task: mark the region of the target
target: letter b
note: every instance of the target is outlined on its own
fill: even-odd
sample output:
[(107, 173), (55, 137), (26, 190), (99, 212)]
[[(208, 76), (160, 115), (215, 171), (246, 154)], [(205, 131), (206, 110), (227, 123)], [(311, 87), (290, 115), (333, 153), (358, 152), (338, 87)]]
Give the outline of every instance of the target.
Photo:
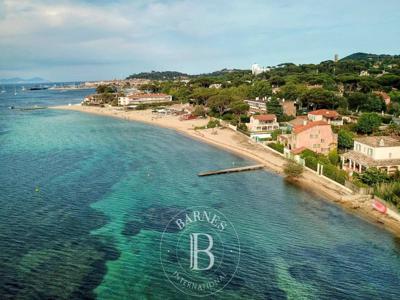
[[(201, 270), (199, 271), (207, 270), (211, 269), (213, 267), (215, 259), (214, 256), (210, 250), (212, 249), (213, 245), (213, 239), (211, 235), (202, 233), (191, 233), (190, 236), (190, 268), (193, 270)], [(209, 259), (209, 263), (207, 267), (205, 268), (199, 268), (198, 263), (198, 254), (201, 252), (207, 254), (207, 255)], [(203, 236), (207, 237), (208, 241), (208, 247), (205, 249), (198, 249), (198, 238), (199, 236)]]

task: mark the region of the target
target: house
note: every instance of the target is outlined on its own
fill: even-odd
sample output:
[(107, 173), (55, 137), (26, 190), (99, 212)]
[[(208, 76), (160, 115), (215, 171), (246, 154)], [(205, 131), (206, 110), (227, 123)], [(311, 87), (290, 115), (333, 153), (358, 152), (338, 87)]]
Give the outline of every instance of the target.
[(272, 131), (278, 129), (279, 129), (279, 123), (277, 122), (277, 118), (275, 114), (263, 114), (259, 115), (254, 115), (250, 117), (250, 123), (246, 124), (250, 132), (254, 133), (258, 133)]
[(291, 134), (280, 135), (278, 139), (288, 150), (295, 153), (298, 152), (298, 149), (308, 149), (318, 153), (326, 154), (337, 147), (337, 135), (333, 133), (331, 126), (326, 121), (317, 121), (309, 122), (303, 125), (294, 126)]
[(244, 100), (244, 102), (248, 104), (251, 112), (266, 112), (267, 110), (266, 105), (266, 101), (267, 100), (263, 99), (255, 98), (257, 99), (252, 99)]
[(338, 126), (342, 126), (343, 124), (343, 120), (337, 112), (333, 110), (323, 109), (313, 111), (309, 112), (307, 116), (310, 121), (324, 121), (331, 125)]
[(168, 102), (172, 101), (172, 96), (165, 94), (157, 93), (159, 94), (147, 93), (141, 93), (139, 94), (134, 94), (126, 96), (120, 97), (118, 99), (118, 105), (121, 106), (145, 104), (157, 103)]
[(343, 169), (353, 172), (354, 171), (360, 173), (371, 167), (375, 167), (388, 173), (392, 174), (399, 170), (400, 170), (400, 140), (387, 136), (368, 136), (354, 139), (354, 149), (341, 155), (342, 165)]

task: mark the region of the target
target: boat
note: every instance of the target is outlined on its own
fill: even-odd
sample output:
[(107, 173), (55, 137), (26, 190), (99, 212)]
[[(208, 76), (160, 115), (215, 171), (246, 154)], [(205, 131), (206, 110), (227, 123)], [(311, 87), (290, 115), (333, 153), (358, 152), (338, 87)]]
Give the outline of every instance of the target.
[(47, 90), (48, 88), (49, 87), (35, 86), (37, 87), (32, 87), (28, 89), (32, 91), (39, 90)]
[(6, 91), (3, 85), (1, 92), (1, 93), (5, 93)]
[(387, 208), (386, 205), (381, 202), (377, 200), (373, 200), (373, 201), (372, 205), (374, 209), (384, 214), (388, 213), (387, 212)]
[(23, 91), (25, 91), (26, 89), (23, 85), (21, 89)]
[(16, 87), (15, 86), (14, 95), (17, 95)]

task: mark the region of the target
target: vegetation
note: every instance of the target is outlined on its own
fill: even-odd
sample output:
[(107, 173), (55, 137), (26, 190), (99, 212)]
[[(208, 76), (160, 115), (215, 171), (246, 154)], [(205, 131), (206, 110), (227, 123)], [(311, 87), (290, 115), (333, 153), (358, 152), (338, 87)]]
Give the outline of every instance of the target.
[(291, 179), (300, 177), (302, 174), (304, 170), (303, 166), (299, 164), (292, 160), (290, 160), (285, 164), (284, 169), (284, 173), (287, 177)]
[(268, 143), (267, 146), (283, 154), (284, 152), (284, 145), (279, 143)]
[(360, 116), (360, 117), (357, 123), (357, 130), (359, 133), (370, 134), (377, 131), (381, 123), (381, 118), (378, 114), (374, 113), (365, 113)]
[(350, 149), (353, 147), (354, 141), (354, 133), (353, 133), (350, 131), (343, 128), (338, 131), (338, 148), (342, 150)]

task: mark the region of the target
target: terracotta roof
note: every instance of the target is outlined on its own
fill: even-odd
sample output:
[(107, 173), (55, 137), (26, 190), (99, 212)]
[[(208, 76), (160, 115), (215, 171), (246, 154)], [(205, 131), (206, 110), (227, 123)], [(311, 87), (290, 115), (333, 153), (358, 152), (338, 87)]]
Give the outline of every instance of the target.
[(274, 114), (263, 114), (261, 115), (254, 115), (253, 118), (254, 118), (261, 121), (272, 121), (276, 120), (276, 115)]
[(307, 123), (308, 119), (307, 116), (298, 116), (293, 120), (286, 122), (292, 126), (303, 125), (304, 125), (304, 121), (306, 121)]
[(332, 110), (324, 109), (320, 109), (318, 110), (312, 111), (307, 114), (316, 115), (320, 115), (324, 116), (328, 118), (337, 118), (339, 115), (336, 111)]
[(355, 138), (354, 140), (361, 143), (374, 147), (399, 147), (400, 145), (400, 140), (387, 136), (367, 136), (365, 137)]
[(313, 121), (315, 122), (310, 122), (305, 125), (300, 125), (296, 126), (293, 128), (293, 132), (297, 134), (298, 133), (302, 132), (311, 128), (319, 126), (330, 126), (327, 122), (323, 121)]
[(304, 147), (298, 147), (300, 148), (293, 149), (291, 152), (296, 155), (301, 153), (308, 148)]

